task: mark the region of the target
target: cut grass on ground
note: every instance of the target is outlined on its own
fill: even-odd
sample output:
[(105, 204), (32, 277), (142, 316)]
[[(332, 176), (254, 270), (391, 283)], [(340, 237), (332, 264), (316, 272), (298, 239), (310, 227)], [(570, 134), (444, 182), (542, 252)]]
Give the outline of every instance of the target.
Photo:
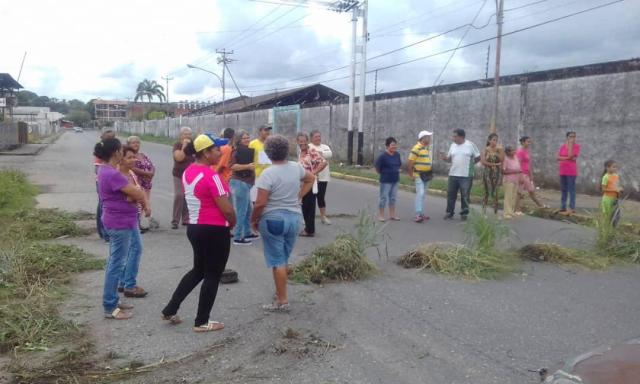
[(296, 282), (321, 284), (330, 281), (354, 281), (363, 279), (377, 273), (378, 269), (368, 258), (366, 254), (367, 249), (378, 246), (382, 233), (382, 226), (372, 217), (361, 211), (358, 215), (358, 220), (354, 234), (339, 234), (334, 241), (327, 245), (314, 250), (309, 257), (293, 267), (291, 280)]
[[(10, 367), (17, 378), (29, 376), (28, 382), (50, 382), (52, 371), (59, 368), (68, 370), (69, 364), (61, 365), (54, 361), (45, 360), (39, 368), (29, 364), (29, 372), (21, 371), (21, 361), (39, 361), (32, 353), (43, 352), (58, 344), (69, 344), (72, 352), (79, 345), (87, 345), (82, 339), (82, 330), (74, 323), (63, 318), (59, 312), (59, 306), (67, 290), (67, 284), (75, 272), (102, 268), (104, 262), (91, 256), (75, 246), (44, 242), (61, 236), (72, 236), (85, 233), (73, 223), (74, 216), (55, 210), (39, 210), (34, 208), (36, 188), (27, 182), (26, 177), (20, 172), (2, 170), (0, 174), (0, 188), (3, 192), (0, 208), (0, 294), (0, 353), (13, 352)], [(56, 382), (75, 382), (72, 375), (65, 374), (65, 380)], [(34, 378), (34, 372), (42, 372), (43, 376)]]

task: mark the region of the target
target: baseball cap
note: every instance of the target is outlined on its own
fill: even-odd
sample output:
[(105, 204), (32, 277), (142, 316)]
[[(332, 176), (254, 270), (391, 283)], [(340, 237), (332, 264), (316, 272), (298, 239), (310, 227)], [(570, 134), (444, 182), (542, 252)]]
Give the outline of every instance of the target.
[(259, 127), (259, 130), (272, 130), (272, 128), (273, 128), (271, 123), (267, 123), (262, 125)]
[(193, 142), (193, 144), (196, 152), (199, 152), (212, 146), (220, 147), (224, 145), (228, 144), (229, 140), (227, 139), (219, 138), (209, 133), (199, 134)]
[(433, 133), (429, 131), (423, 130), (418, 135), (418, 139), (420, 139), (424, 137), (425, 136), (432, 136), (433, 134)]

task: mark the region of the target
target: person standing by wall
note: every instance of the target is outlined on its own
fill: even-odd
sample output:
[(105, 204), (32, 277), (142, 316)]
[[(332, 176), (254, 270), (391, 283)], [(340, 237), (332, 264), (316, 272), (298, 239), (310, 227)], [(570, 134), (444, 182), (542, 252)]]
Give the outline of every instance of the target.
[(264, 305), (263, 310), (285, 312), (289, 310), (289, 304), (287, 290), (288, 268), (288, 261), (295, 244), (298, 234), (298, 229), (301, 215), (300, 200), (310, 192), (316, 177), (310, 172), (306, 171), (299, 163), (287, 161), (289, 153), (289, 142), (284, 136), (274, 135), (266, 140), (264, 150), (273, 165), (264, 171), (261, 177), (257, 179), (256, 184), (258, 192), (251, 219), (251, 224), (254, 230), (259, 230), (263, 241), (264, 255), (267, 267), (271, 269), (276, 291), (275, 301), (269, 304)]
[(527, 136), (520, 137), (520, 147), (516, 152), (516, 156), (520, 162), (522, 174), (522, 181), (519, 187), (519, 197), (517, 200), (516, 214), (522, 214), (522, 202), (524, 198), (524, 194), (527, 193), (531, 199), (536, 205), (539, 208), (549, 208), (540, 202), (535, 193), (535, 185), (533, 181), (532, 168), (530, 164), (530, 154), (531, 138)]
[(516, 212), (515, 211), (518, 190), (518, 186), (521, 182), (522, 171), (521, 170), (521, 166), (518, 159), (515, 155), (514, 149), (510, 146), (506, 146), (505, 150), (506, 156), (503, 161), (503, 165), (501, 166), (504, 175), (503, 180), (504, 192), (503, 219), (510, 219), (514, 217)]
[(440, 158), (444, 161), (451, 163), (448, 180), (447, 201), (445, 220), (452, 219), (454, 215), (455, 206), (458, 192), (460, 192), (461, 202), (461, 207), (460, 216), (462, 221), (466, 220), (469, 213), (470, 192), (475, 171), (475, 165), (480, 159), (480, 153), (476, 145), (472, 142), (466, 139), (466, 132), (462, 129), (457, 129), (453, 131), (452, 143), (447, 154), (440, 153)]
[(268, 157), (265, 154), (264, 147), (264, 143), (271, 133), (272, 128), (272, 124), (265, 124), (260, 126), (258, 132), (258, 137), (250, 142), (249, 147), (254, 150), (254, 155), (255, 173), (257, 179), (261, 174), (269, 165)]
[(388, 137), (385, 141), (386, 150), (381, 153), (376, 159), (375, 164), (375, 170), (380, 175), (379, 180), (380, 184), (379, 201), (379, 221), (384, 222), (385, 218), (384, 211), (388, 204), (389, 216), (390, 220), (400, 220), (396, 213), (395, 207), (400, 171), (402, 164), (401, 156), (397, 151), (397, 143), (396, 139), (392, 137)]
[[(300, 149), (299, 158), (299, 162), (305, 170), (311, 173), (316, 177), (327, 165), (326, 160), (317, 152), (308, 146), (308, 135), (302, 131), (297, 134), (297, 143)], [(299, 235), (303, 237), (313, 237), (315, 234), (315, 215), (317, 186), (315, 183), (313, 187), (302, 199), (302, 212), (305, 224), (305, 228)]]
[[(326, 203), (325, 198), (328, 185), (330, 178), (330, 167), (327, 161), (327, 166), (318, 174), (317, 183), (318, 185), (317, 202), (320, 212), (320, 217), (322, 224), (331, 225), (331, 221), (326, 217)], [(317, 130), (313, 130), (310, 134), (311, 143), (309, 143), (309, 147), (320, 153), (325, 160), (329, 161), (332, 157), (332, 153), (331, 148), (327, 145), (322, 143), (321, 133)]]
[(432, 136), (432, 132), (428, 131), (421, 131), (418, 135), (418, 141), (413, 147), (408, 158), (408, 172), (410, 177), (414, 180), (416, 192), (414, 206), (416, 215), (414, 221), (419, 223), (430, 218), (424, 214), (424, 200), (429, 183), (433, 176), (432, 165), (432, 158), (429, 146)]
[[(577, 161), (580, 151), (580, 145), (576, 141), (576, 132), (570, 131), (566, 133), (566, 141), (561, 146), (558, 152), (557, 159), (559, 166), (559, 171), (561, 191), (561, 206), (560, 213), (569, 216), (575, 212), (576, 195)], [(567, 198), (569, 201), (569, 205), (567, 208)]]
[(488, 137), (487, 143), (481, 154), (481, 162), (484, 167), (483, 172), (484, 195), (483, 202), (483, 212), (485, 212), (490, 198), (494, 199), (493, 200), (494, 213), (498, 214), (498, 190), (501, 180), (502, 172), (502, 163), (504, 159), (504, 153), (501, 147), (498, 146), (498, 135), (495, 133), (491, 133)]
[(182, 225), (188, 225), (188, 213), (182, 185), (182, 175), (184, 171), (195, 159), (193, 155), (189, 155), (185, 153), (185, 148), (191, 143), (192, 131), (190, 127), (180, 127), (179, 141), (173, 145), (173, 154), (174, 164), (172, 172), (174, 187), (173, 213), (171, 225), (172, 229), (177, 229), (182, 219)]
[(229, 192), (227, 185), (211, 166), (220, 160), (220, 147), (228, 143), (227, 139), (220, 139), (208, 134), (200, 134), (185, 147), (186, 154), (197, 158), (183, 173), (182, 180), (189, 213), (189, 223), (187, 227), (187, 236), (192, 246), (194, 255), (193, 268), (183, 276), (169, 302), (162, 311), (162, 318), (174, 324), (182, 322), (177, 313), (181, 304), (194, 288), (202, 281), (196, 317), (194, 321), (194, 332), (209, 332), (224, 329), (224, 323), (209, 320), (211, 311), (215, 301), (221, 276), (227, 263), (230, 251), (230, 228), (235, 226), (236, 218), (233, 208), (228, 198)]
[(600, 185), (602, 193), (602, 198), (601, 207), (605, 222), (616, 228), (618, 224), (620, 215), (615, 215), (616, 209), (619, 213), (619, 197), (623, 190), (620, 183), (620, 179), (618, 173), (618, 164), (613, 160), (607, 160), (604, 165), (604, 171), (602, 176)]
[(230, 181), (230, 185), (232, 193), (232, 200), (237, 218), (237, 224), (234, 230), (234, 245), (251, 245), (253, 240), (259, 237), (251, 232), (250, 222), (251, 208), (250, 191), (255, 182), (255, 164), (247, 159), (250, 155), (253, 160), (253, 149), (249, 149), (250, 137), (247, 131), (242, 130), (237, 133), (235, 138), (234, 149), (229, 163), (232, 174)]
[[(138, 225), (138, 210), (137, 203), (145, 202), (145, 194), (128, 181), (117, 168), (123, 157), (121, 142), (115, 138), (108, 138), (96, 144), (94, 148), (94, 155), (103, 162), (99, 168), (97, 178), (98, 190), (103, 206), (102, 220), (110, 239), (109, 244), (109, 255), (105, 271), (105, 281), (103, 291), (103, 302), (104, 316), (109, 319), (124, 320), (132, 317), (130, 310), (133, 306), (120, 302), (117, 291), (118, 284), (122, 276), (126, 261), (131, 251), (137, 249), (141, 249)], [(145, 214), (150, 215), (150, 210), (147, 205)]]
[(226, 139), (230, 142), (220, 148), (221, 156), (219, 161), (214, 166), (217, 172), (223, 180), (227, 183), (229, 183), (232, 175), (232, 171), (230, 168), (230, 161), (231, 155), (233, 151), (233, 140), (235, 133), (234, 129), (229, 128), (225, 128), (222, 134), (222, 138)]

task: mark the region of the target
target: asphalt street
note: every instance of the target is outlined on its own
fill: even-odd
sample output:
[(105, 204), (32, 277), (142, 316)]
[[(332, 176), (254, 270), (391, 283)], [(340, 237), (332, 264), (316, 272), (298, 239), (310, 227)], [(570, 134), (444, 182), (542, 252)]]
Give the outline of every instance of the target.
[[(226, 324), (225, 330), (201, 336), (191, 332), (197, 297), (196, 291), (184, 303), (180, 312), (186, 323), (172, 328), (160, 320), (160, 312), (181, 277), (191, 266), (191, 250), (183, 229), (169, 230), (172, 199), (171, 152), (169, 146), (143, 142), (142, 149), (155, 163), (157, 171), (152, 192), (153, 216), (161, 223), (161, 230), (143, 235), (144, 249), (138, 283), (150, 292), (148, 298), (132, 300), (135, 315), (130, 321), (110, 321), (102, 318), (101, 298), (103, 271), (81, 274), (74, 285), (74, 292), (64, 309), (65, 313), (91, 329), (100, 356), (116, 351), (123, 361), (156, 362), (193, 354), (200, 356), (191, 363), (165, 371), (153, 381), (168, 382), (178, 376), (190, 383), (217, 379), (224, 382), (449, 383), (537, 383), (537, 377), (528, 370), (556, 364), (564, 358), (603, 344), (609, 344), (639, 336), (640, 267), (632, 266), (616, 267), (603, 272), (525, 262), (521, 271), (499, 281), (467, 282), (398, 267), (394, 260), (419, 242), (463, 240), (461, 221), (443, 221), (445, 199), (428, 196), (427, 212), (433, 219), (420, 225), (412, 222), (413, 193), (399, 191), (398, 212), (403, 221), (388, 223), (381, 253), (371, 252), (371, 259), (380, 267), (381, 273), (365, 281), (321, 286), (292, 285), (290, 297), (293, 310), (288, 314), (265, 314), (259, 307), (270, 300), (273, 290), (270, 271), (264, 266), (260, 241), (251, 246), (233, 246), (228, 266), (240, 272), (240, 283), (221, 286), (211, 317)], [(38, 198), (40, 206), (94, 212), (96, 200), (91, 150), (98, 137), (94, 132), (67, 133), (36, 157), (1, 157), (0, 166), (24, 169), (43, 192)], [(377, 209), (377, 186), (334, 180), (329, 184), (327, 203), (335, 225), (327, 226), (317, 223), (317, 237), (298, 240), (292, 261), (299, 261), (311, 250), (332, 240), (338, 233), (352, 230), (356, 213), (363, 208), (373, 212)], [(577, 225), (528, 217), (511, 222), (513, 246), (539, 241), (548, 241), (575, 246), (588, 246), (595, 233)], [(288, 327), (328, 344), (322, 353), (309, 353), (303, 356), (271, 353)], [(67, 240), (103, 258), (107, 255), (108, 246), (95, 235)], [(224, 343), (220, 353), (210, 348)], [(119, 364), (105, 360), (104, 366)]]

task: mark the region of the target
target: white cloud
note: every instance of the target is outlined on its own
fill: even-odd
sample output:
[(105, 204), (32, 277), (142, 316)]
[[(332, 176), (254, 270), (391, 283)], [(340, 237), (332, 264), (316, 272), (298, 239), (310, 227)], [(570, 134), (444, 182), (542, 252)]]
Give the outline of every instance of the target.
[[(221, 98), (220, 86), (211, 75), (186, 69), (187, 62), (197, 64), (220, 74), (222, 69), (216, 62), (215, 49), (224, 47), (235, 51), (230, 68), (240, 87), (247, 93), (307, 83), (320, 82), (347, 75), (348, 69), (293, 82), (288, 80), (349, 64), (350, 40), (350, 15), (318, 9), (298, 9), (285, 15), (291, 8), (245, 0), (188, 0), (180, 2), (165, 0), (113, 0), (107, 3), (76, 0), (22, 0), (0, 4), (0, 21), (4, 31), (11, 31), (3, 41), (1, 71), (17, 76), (23, 54), (28, 53), (20, 82), (28, 89), (47, 96), (61, 98), (132, 98), (138, 82), (145, 78), (166, 84), (160, 77), (170, 72), (175, 79), (170, 85), (171, 99)], [(503, 59), (504, 73), (584, 64), (589, 62), (615, 60), (638, 55), (632, 50), (640, 36), (640, 26), (634, 17), (640, 10), (639, 2), (629, 1), (506, 38)], [(413, 0), (383, 1), (370, 1), (369, 28), (371, 35), (368, 51), (370, 57), (469, 22), (481, 4), (481, 0)], [(431, 85), (447, 59), (447, 54), (378, 72), (378, 87), (388, 91)], [(584, 0), (584, 2), (544, 2), (507, 14), (506, 31), (600, 4), (600, 0)], [(483, 76), (488, 43), (458, 51), (442, 77), (446, 83), (476, 79)], [(463, 31), (458, 31), (371, 62), (367, 69), (382, 67), (455, 47)], [(495, 33), (495, 24), (481, 30), (471, 30), (464, 43), (480, 40)], [(483, 24), (495, 10), (490, 0), (484, 8), (477, 24)], [(326, 83), (344, 92), (348, 86), (347, 80)], [(234, 97), (233, 84), (227, 77), (228, 97)], [(367, 92), (373, 92), (373, 75), (368, 77)], [(523, 0), (508, 5), (515, 8), (528, 2)], [(295, 23), (303, 14), (308, 16)]]

